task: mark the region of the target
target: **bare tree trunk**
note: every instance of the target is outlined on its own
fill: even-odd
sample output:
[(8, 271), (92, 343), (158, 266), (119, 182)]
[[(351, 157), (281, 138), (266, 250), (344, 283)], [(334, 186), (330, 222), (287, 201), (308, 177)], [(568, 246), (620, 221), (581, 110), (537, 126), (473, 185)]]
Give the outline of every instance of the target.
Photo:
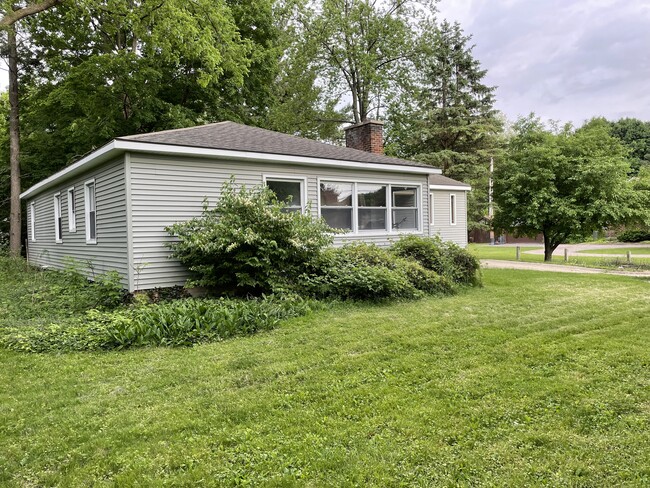
[(15, 29), (12, 25), (7, 31), (8, 36), (9, 60), (9, 100), (10, 106), (9, 129), (10, 163), (10, 253), (15, 256), (19, 256), (21, 252), (21, 212), (20, 191), (21, 187), (20, 162), (20, 140), (19, 117), (18, 72), (17, 45)]

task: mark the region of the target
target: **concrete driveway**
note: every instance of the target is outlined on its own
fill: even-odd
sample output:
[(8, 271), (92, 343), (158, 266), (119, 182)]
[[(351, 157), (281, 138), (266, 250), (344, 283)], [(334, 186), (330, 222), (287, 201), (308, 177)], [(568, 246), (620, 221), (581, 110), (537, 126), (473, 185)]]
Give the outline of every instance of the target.
[(535, 263), (516, 261), (511, 261), (487, 259), (481, 259), (481, 266), (485, 269), (512, 269), (529, 270), (551, 272), (571, 273), (594, 274), (606, 274), (626, 276), (646, 278), (650, 278), (650, 271), (622, 271), (605, 269), (546, 263)]

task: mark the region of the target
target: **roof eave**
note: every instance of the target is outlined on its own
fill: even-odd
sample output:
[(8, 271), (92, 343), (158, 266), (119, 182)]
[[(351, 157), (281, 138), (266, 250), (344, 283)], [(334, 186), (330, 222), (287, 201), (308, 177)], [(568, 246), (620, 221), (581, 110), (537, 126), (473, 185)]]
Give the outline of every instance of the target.
[(373, 170), (411, 174), (441, 174), (441, 170), (437, 168), (417, 165), (412, 166), (396, 164), (374, 163), (277, 154), (219, 149), (133, 141), (119, 138), (114, 140), (68, 167), (31, 187), (20, 195), (21, 200), (31, 196), (52, 186), (58, 182), (82, 172), (106, 161), (112, 157), (124, 152), (147, 153), (152, 154), (192, 156), (255, 162), (275, 162), (283, 164), (290, 164), (325, 167)]
[(450, 191), (448, 190), (459, 191), (471, 191), (471, 186), (460, 185), (456, 185), (448, 184), (450, 185), (442, 184), (431, 184), (433, 185), (429, 185), (429, 189), (432, 190), (445, 190)]

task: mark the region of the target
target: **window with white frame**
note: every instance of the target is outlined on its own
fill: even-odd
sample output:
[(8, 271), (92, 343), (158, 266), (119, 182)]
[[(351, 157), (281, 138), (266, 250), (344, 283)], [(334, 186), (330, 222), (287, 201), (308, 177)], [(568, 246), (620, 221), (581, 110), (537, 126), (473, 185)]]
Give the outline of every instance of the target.
[(54, 194), (54, 214), (55, 236), (55, 243), (62, 243), (62, 218), (61, 197), (60, 193)]
[(31, 235), (30, 237), (32, 242), (36, 242), (35, 229), (35, 205), (33, 201), (30, 205), (30, 229)]
[(95, 184), (94, 180), (85, 183), (84, 187), (85, 193), (85, 218), (86, 242), (92, 244), (96, 243), (96, 199)]
[(429, 221), (431, 225), (434, 225), (434, 194), (430, 192), (429, 197)]
[(359, 231), (374, 230), (386, 230), (387, 220), (387, 207), (386, 196), (387, 186), (383, 185), (359, 183), (356, 187), (357, 203), (358, 207), (357, 211), (358, 215), (357, 220)]
[(457, 216), (456, 201), (456, 195), (451, 193), (450, 198), (450, 224), (452, 225), (456, 225)]
[(417, 187), (399, 186), (391, 186), (392, 228), (396, 230), (417, 230), (419, 222), (417, 199)]
[(350, 230), (358, 233), (420, 230), (420, 203), (418, 186), (394, 185), (382, 183), (320, 181), (320, 214), (331, 227)]
[(353, 184), (342, 182), (320, 182), (320, 213), (330, 227), (349, 230), (353, 230)]
[(73, 233), (76, 232), (76, 209), (75, 190), (73, 186), (72, 188), (68, 189), (67, 194), (68, 216), (69, 232)]
[(284, 202), (286, 205), (283, 210), (287, 212), (303, 212), (305, 203), (303, 198), (304, 190), (304, 180), (300, 179), (286, 179), (267, 177), (265, 180), (267, 186), (273, 191), (280, 202)]

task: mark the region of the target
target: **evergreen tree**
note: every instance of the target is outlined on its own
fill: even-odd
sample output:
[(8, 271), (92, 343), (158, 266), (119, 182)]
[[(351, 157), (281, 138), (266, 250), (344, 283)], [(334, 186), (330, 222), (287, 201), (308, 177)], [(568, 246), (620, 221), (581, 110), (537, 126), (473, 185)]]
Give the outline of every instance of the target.
[(487, 72), (474, 57), (472, 53), (471, 37), (464, 34), (459, 24), (444, 21), (440, 26), (430, 25), (420, 39), (422, 56), (416, 63), (417, 75), (412, 91), (403, 95), (391, 108), (389, 115), (389, 152), (398, 156), (417, 159), (442, 169), (444, 175), (472, 184), (474, 190), (470, 196), (469, 227), (485, 227), (481, 222), (486, 213), (488, 174), (490, 158), (499, 158), (503, 120), (494, 108), (496, 88), (485, 84), (484, 79)]

